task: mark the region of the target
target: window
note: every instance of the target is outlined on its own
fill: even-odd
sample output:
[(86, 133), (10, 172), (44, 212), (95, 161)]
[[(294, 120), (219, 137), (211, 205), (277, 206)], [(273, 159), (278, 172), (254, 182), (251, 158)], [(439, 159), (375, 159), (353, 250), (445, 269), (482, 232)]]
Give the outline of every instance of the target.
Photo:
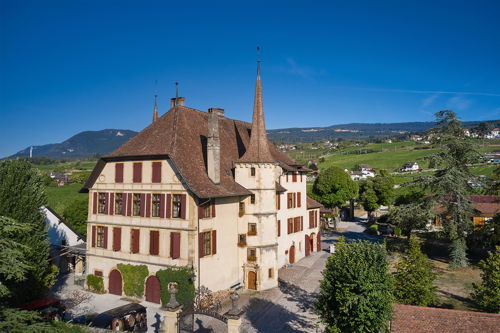
[(248, 226), (248, 235), (250, 236), (257, 235), (257, 230), (256, 223), (249, 223)]
[(161, 162), (152, 162), (152, 183), (160, 183), (161, 181)]
[(153, 194), (152, 197), (152, 216), (155, 217), (160, 217), (160, 208), (161, 206), (160, 201), (161, 195), (159, 194)]
[(140, 245), (139, 246), (140, 236), (140, 230), (138, 229), (132, 229), (131, 232), (131, 253), (139, 253)]
[(246, 246), (246, 234), (239, 234), (238, 237), (238, 246), (243, 247), (241, 246)]
[(141, 195), (136, 193), (134, 193), (133, 196), (133, 215), (135, 216), (139, 216), (141, 211)]
[(281, 196), (278, 192), (276, 195), (276, 209), (279, 210), (280, 210), (281, 198)]
[(104, 193), (99, 193), (99, 206), (98, 212), (101, 214), (105, 214), (106, 212), (106, 194)]
[(281, 229), (281, 221), (279, 220), (277, 220), (277, 236), (280, 237)]
[(122, 214), (123, 197), (123, 193), (116, 193), (115, 196), (115, 205), (114, 210), (115, 208), (115, 214)]
[(97, 226), (97, 244), (96, 242), (97, 247), (105, 248), (105, 242), (106, 244), (105, 238), (106, 234), (105, 229), (106, 227), (101, 226)]
[(203, 251), (204, 255), (211, 255), (212, 253), (212, 245), (211, 232), (209, 231), (205, 232), (203, 232)]
[(133, 182), (136, 183), (141, 183), (142, 181), (142, 162), (136, 162), (138, 163), (133, 163)]
[(269, 268), (268, 271), (268, 278), (272, 279), (274, 276), (274, 270), (273, 268)]
[(205, 205), (203, 208), (203, 217), (206, 218), (210, 218), (211, 216), (211, 205)]
[(250, 198), (250, 202), (251, 204), (255, 204), (255, 194), (251, 194)]
[(292, 182), (297, 182), (297, 172), (293, 172), (292, 177)]
[(293, 233), (293, 218), (288, 218), (287, 223), (287, 233), (289, 234)]
[(249, 248), (247, 251), (247, 260), (250, 261), (254, 261), (258, 260), (256, 258), (256, 249), (254, 248)]
[(119, 227), (114, 227), (113, 230), (113, 251), (120, 251), (121, 249), (121, 228)]
[(150, 247), (149, 251), (150, 255), (158, 255), (159, 253), (159, 231), (157, 230), (151, 230), (150, 233)]
[(103, 276), (103, 272), (100, 270), (95, 270), (94, 273), (95, 276), (99, 276), (101, 277)]
[(239, 217), (242, 217), (245, 213), (245, 206), (244, 202), (240, 202), (239, 205)]
[(182, 207), (181, 200), (181, 195), (177, 194), (174, 194), (173, 197), (173, 206), (172, 217), (175, 218), (180, 218), (181, 216), (181, 211)]
[(115, 166), (115, 182), (118, 183), (123, 183), (123, 176), (124, 164), (122, 163), (116, 163)]
[(287, 196), (287, 208), (293, 208), (294, 204), (294, 193), (288, 193)]
[(254, 167), (253, 166), (250, 170), (251, 171), (251, 175), (253, 178), (256, 174), (256, 171)]

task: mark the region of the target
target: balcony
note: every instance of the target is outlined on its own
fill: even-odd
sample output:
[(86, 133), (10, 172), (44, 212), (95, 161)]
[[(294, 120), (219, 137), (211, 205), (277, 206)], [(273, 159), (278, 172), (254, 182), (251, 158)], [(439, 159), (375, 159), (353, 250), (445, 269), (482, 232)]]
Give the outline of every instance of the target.
[(237, 243), (238, 247), (245, 247), (247, 245), (246, 241), (240, 241)]
[(251, 230), (247, 232), (248, 237), (249, 236), (253, 236), (257, 235), (257, 231), (255, 230)]
[(258, 261), (257, 260), (256, 256), (250, 255), (247, 256), (247, 261), (252, 262)]

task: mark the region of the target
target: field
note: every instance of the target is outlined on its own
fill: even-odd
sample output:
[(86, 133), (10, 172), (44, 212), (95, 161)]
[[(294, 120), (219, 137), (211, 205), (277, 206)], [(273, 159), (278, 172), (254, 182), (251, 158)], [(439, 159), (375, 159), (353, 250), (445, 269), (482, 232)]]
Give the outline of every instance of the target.
[(74, 200), (84, 200), (87, 198), (88, 194), (77, 193), (82, 188), (83, 184), (70, 184), (63, 186), (50, 186), (46, 187), (46, 192), (48, 199), (48, 206), (54, 209), (58, 214), (62, 215), (64, 209), (68, 204)]

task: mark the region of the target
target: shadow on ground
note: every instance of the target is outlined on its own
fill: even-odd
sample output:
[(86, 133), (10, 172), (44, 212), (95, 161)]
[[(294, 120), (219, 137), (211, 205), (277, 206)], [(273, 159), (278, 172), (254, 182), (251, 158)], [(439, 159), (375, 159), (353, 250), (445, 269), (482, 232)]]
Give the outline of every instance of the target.
[(253, 327), (259, 332), (304, 332), (305, 328), (313, 328), (311, 321), (297, 313), (291, 312), (282, 306), (260, 298), (252, 298), (245, 309), (246, 313), (246, 317)]
[(280, 291), (284, 294), (288, 301), (297, 303), (297, 305), (302, 312), (309, 311), (309, 310), (313, 311), (314, 305), (317, 295), (316, 293), (310, 293), (293, 284), (287, 282), (280, 279), (279, 282), (279, 287)]

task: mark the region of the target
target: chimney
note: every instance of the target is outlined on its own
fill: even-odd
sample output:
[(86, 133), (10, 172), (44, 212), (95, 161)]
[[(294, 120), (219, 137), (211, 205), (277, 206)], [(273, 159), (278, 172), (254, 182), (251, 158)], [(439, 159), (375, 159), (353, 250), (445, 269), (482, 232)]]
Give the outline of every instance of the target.
[(184, 104), (185, 98), (183, 97), (179, 97), (175, 98), (176, 97), (172, 98), (171, 97), (170, 108), (173, 108), (176, 104), (176, 99), (177, 101), (177, 105), (180, 106), (184, 106)]
[(208, 126), (207, 149), (207, 170), (209, 178), (216, 184), (220, 184), (220, 146), (219, 130), (218, 121), (220, 116), (221, 118), (224, 114), (224, 110), (217, 108), (209, 108), (208, 111)]

